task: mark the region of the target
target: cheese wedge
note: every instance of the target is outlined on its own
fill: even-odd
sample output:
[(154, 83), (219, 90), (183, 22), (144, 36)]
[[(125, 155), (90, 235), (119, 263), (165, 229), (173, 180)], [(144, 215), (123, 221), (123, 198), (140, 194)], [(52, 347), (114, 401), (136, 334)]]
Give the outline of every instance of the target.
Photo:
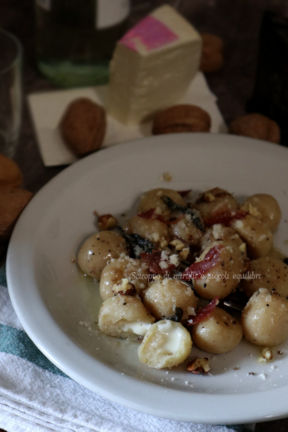
[(124, 124), (135, 124), (145, 121), (157, 111), (175, 104), (185, 93), (191, 81), (199, 68), (201, 53), (201, 37), (189, 22), (170, 6), (164, 5), (153, 12), (142, 20), (134, 27), (126, 33), (122, 39), (118, 41), (110, 65), (110, 75), (108, 113)]

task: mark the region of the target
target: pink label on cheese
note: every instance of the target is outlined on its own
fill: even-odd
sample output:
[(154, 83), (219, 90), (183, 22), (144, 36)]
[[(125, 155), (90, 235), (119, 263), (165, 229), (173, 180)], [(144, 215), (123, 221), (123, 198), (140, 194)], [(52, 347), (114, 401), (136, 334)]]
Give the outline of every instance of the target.
[(131, 49), (137, 51), (137, 47), (139, 43), (144, 46), (148, 51), (159, 48), (172, 42), (178, 39), (178, 36), (174, 33), (163, 23), (152, 16), (148, 16), (142, 20), (134, 27), (124, 35), (124, 37), (119, 41)]

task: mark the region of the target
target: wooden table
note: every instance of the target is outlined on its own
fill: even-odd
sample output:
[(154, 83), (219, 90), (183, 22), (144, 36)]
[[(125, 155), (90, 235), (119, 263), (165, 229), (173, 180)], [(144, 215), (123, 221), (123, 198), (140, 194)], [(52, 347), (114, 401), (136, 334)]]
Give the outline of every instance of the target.
[[(182, 0), (181, 8), (183, 13), (194, 23), (199, 30), (217, 34), (223, 38), (225, 46), (225, 65), (221, 71), (207, 77), (211, 89), (217, 96), (220, 109), (226, 122), (230, 122), (233, 118), (244, 113), (246, 103), (252, 93), (257, 59), (258, 33), (262, 11), (273, 1), (263, 0), (192, 0)], [(37, 91), (53, 88), (51, 84), (39, 74), (36, 67), (34, 53), (33, 10), (33, 0), (0, 0), (0, 25), (15, 34), (21, 40), (24, 50), (24, 66), (23, 75), (24, 95)], [(15, 160), (16, 159), (23, 171), (25, 179), (25, 186), (35, 193), (45, 184), (65, 167), (57, 167), (45, 168), (41, 160), (26, 101), (24, 101), (24, 112), (20, 140)], [(286, 432), (288, 428), (288, 420), (284, 419), (267, 423), (257, 423), (255, 432)], [(1, 428), (0, 432), (4, 432)]]

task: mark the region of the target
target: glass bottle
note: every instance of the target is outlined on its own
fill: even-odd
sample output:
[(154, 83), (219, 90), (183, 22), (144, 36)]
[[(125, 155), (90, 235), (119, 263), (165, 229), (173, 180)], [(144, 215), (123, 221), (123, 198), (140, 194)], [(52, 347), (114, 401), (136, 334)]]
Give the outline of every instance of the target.
[(130, 0), (35, 0), (36, 24), (36, 55), (39, 70), (54, 83), (59, 86), (68, 87), (96, 85), (103, 84), (108, 81), (108, 66), (117, 40), (125, 33), (130, 9)]

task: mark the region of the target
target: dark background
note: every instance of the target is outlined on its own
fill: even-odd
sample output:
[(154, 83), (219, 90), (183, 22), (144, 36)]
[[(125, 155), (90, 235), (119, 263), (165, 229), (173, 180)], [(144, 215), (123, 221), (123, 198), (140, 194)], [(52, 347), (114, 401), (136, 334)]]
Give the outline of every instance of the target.
[[(259, 31), (263, 11), (278, 2), (271, 0), (181, 0), (180, 11), (202, 32), (215, 33), (223, 38), (225, 59), (224, 67), (218, 72), (207, 76), (210, 87), (218, 98), (219, 107), (226, 122), (229, 123), (233, 118), (246, 112), (246, 104), (253, 92), (257, 62)], [(51, 84), (38, 73), (36, 65), (34, 51), (34, 42), (35, 38), (33, 0), (0, 0), (0, 26), (14, 33), (22, 42), (24, 53), (23, 76), (24, 98), (24, 112), (21, 133), (16, 158), (24, 173), (26, 187), (34, 192), (41, 188), (47, 181), (61, 171), (63, 167), (45, 168), (41, 160), (27, 106), (24, 96), (32, 92), (54, 88)], [(274, 422), (256, 424), (256, 432), (273, 431), (281, 432), (288, 431), (288, 420), (279, 420)], [(135, 15), (144, 12), (146, 5), (156, 6), (158, 1), (134, 0)]]

